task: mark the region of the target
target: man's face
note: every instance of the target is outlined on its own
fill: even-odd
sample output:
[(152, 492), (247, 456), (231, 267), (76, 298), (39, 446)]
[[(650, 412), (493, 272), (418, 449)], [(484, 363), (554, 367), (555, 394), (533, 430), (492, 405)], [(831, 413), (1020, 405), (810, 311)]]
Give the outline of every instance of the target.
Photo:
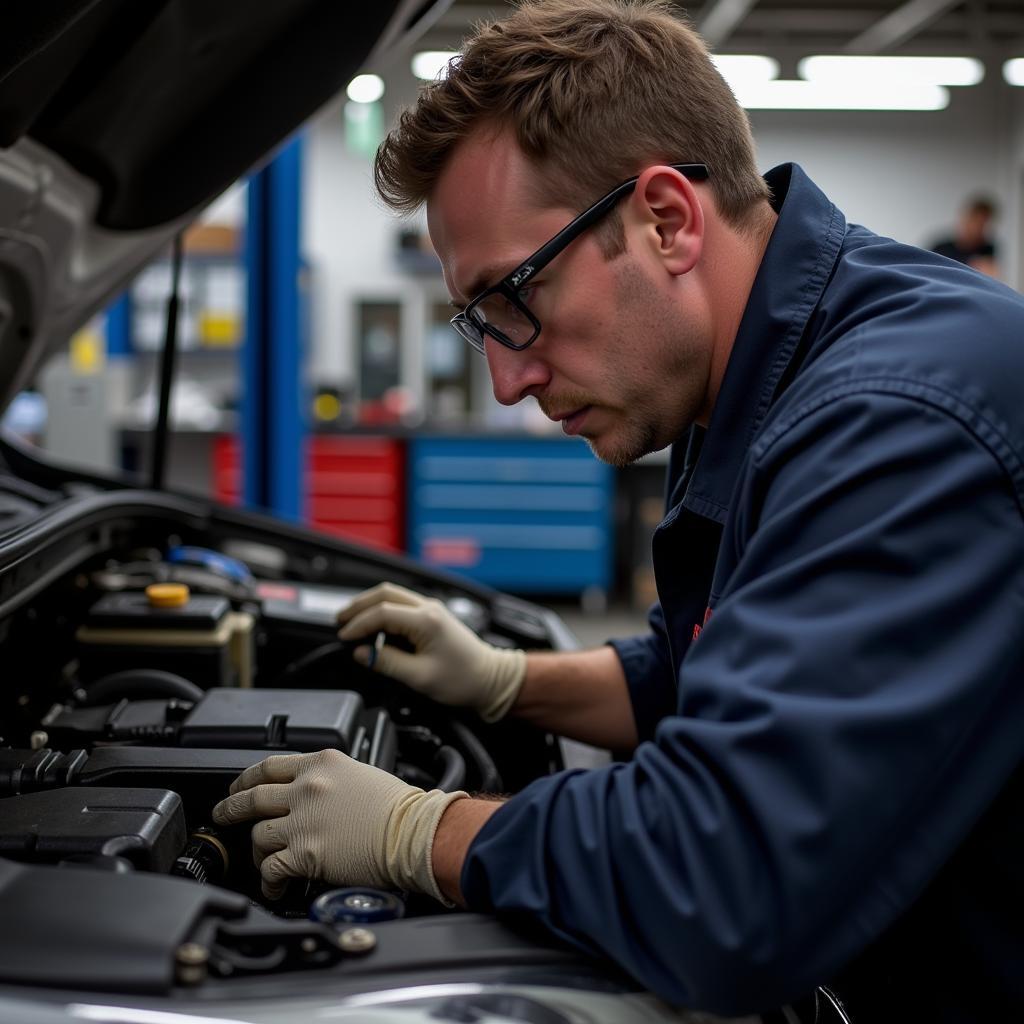
[(976, 246), (986, 242), (991, 218), (990, 213), (985, 209), (972, 208), (965, 213), (963, 220), (963, 236), (968, 245)]
[[(532, 395), (551, 419), (561, 421), (565, 433), (584, 437), (599, 458), (614, 465), (625, 465), (676, 440), (704, 410), (710, 369), (710, 343), (701, 316), (681, 310), (679, 280), (662, 271), (639, 229), (632, 231), (629, 215), (623, 210), (627, 244), (624, 253), (606, 260), (594, 229), (585, 232), (533, 279), (523, 297), (542, 325), (541, 333), (530, 348), (516, 352), (487, 337), (486, 353), (496, 400), (510, 406)], [(580, 210), (540, 205), (532, 188), (539, 176), (509, 136), (496, 137), (474, 136), (456, 149), (428, 204), (428, 226), (453, 302), (461, 307), (505, 275), (564, 227)]]

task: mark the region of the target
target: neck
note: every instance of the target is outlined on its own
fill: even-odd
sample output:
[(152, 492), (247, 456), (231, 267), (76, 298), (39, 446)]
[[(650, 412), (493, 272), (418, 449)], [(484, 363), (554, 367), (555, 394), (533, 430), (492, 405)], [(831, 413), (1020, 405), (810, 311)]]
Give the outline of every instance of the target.
[(707, 427), (720, 388), (750, 293), (778, 216), (765, 201), (750, 224), (739, 230), (716, 217), (713, 227), (707, 234), (702, 262), (706, 263), (712, 314), (712, 339), (713, 351), (705, 409), (696, 422)]

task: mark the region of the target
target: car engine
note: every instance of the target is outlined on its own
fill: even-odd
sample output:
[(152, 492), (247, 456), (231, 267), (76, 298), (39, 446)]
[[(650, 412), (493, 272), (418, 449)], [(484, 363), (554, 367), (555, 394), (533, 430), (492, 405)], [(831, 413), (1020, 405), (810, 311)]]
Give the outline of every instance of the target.
[[(68, 570), (56, 575), (55, 549), (39, 549), (42, 585), (32, 597), (31, 581), (22, 574), (15, 606), (0, 624), (7, 680), (0, 698), (0, 869), (44, 865), (93, 871), (100, 887), (131, 876), (165, 876), (236, 893), (265, 919), (360, 922), (447, 912), (425, 896), (374, 892), (333, 894), (325, 883), (293, 881), (281, 901), (264, 901), (250, 847), (250, 826), (215, 827), (210, 812), (242, 770), (274, 753), (336, 749), (426, 788), (502, 793), (563, 767), (559, 744), (553, 738), (516, 723), (483, 724), (475, 714), (437, 705), (352, 659), (352, 646), (337, 639), (336, 613), (382, 569), (342, 554), (352, 585), (337, 585), (338, 554), (309, 544), (309, 533), (278, 546), (243, 529), (225, 532), (216, 547), (193, 543), (201, 537), (140, 520), (91, 536), (94, 544), (69, 549)], [(460, 587), (425, 578), (404, 581), (443, 600), (454, 614), (493, 644), (527, 647), (549, 646), (547, 626), (531, 605), (498, 595), (477, 597)], [(203, 968), (232, 974), (246, 960), (237, 952)], [(112, 552), (103, 542), (121, 538), (157, 542)], [(318, 940), (307, 944), (314, 959), (323, 953)]]

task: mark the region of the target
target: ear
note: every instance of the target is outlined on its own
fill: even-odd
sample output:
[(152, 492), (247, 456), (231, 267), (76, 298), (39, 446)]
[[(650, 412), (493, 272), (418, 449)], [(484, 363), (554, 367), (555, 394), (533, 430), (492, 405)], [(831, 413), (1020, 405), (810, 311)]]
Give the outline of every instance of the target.
[(655, 255), (669, 273), (676, 275), (686, 274), (695, 266), (701, 254), (704, 235), (704, 218), (701, 203), (693, 184), (679, 172), (667, 165), (648, 167), (640, 176), (628, 203), (629, 217), (639, 224), (644, 238), (652, 246)]

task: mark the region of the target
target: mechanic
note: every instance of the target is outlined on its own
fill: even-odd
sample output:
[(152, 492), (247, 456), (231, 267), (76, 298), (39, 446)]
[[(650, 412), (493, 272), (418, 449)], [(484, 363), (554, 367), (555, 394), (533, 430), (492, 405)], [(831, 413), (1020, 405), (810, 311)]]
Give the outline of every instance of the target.
[[(379, 149), (376, 171), (379, 193), (401, 211), (424, 204), (461, 333), (486, 356), (497, 400), (509, 405), (532, 395), (550, 417), (618, 467), (671, 444), (666, 516), (652, 540), (658, 592), (648, 634), (584, 652), (523, 654), (488, 647), (437, 603), (386, 583), (359, 596), (341, 616), (341, 637), (358, 640), (383, 630), (410, 640), (413, 653), (384, 645), (373, 667), (444, 703), (475, 707), (488, 722), (509, 714), (561, 734), (633, 755), (622, 763), (542, 778), (509, 799), (424, 792), (335, 752), (273, 757), (243, 773), (215, 814), (220, 821), (249, 820), (268, 893), (294, 875), (422, 890), (468, 907), (531, 917), (568, 942), (619, 963), (647, 988), (674, 1003), (733, 1015), (773, 1007), (831, 981), (856, 1021), (1018, 1019), (1024, 1011), (1024, 685), (1024, 401), (1024, 301), (1007, 287), (951, 262), (852, 225), (795, 164), (757, 175), (748, 122), (696, 36), (662, 0), (539, 0), (478, 31), (444, 78), (427, 86)], [(886, 188), (884, 166), (863, 168), (863, 188)]]

